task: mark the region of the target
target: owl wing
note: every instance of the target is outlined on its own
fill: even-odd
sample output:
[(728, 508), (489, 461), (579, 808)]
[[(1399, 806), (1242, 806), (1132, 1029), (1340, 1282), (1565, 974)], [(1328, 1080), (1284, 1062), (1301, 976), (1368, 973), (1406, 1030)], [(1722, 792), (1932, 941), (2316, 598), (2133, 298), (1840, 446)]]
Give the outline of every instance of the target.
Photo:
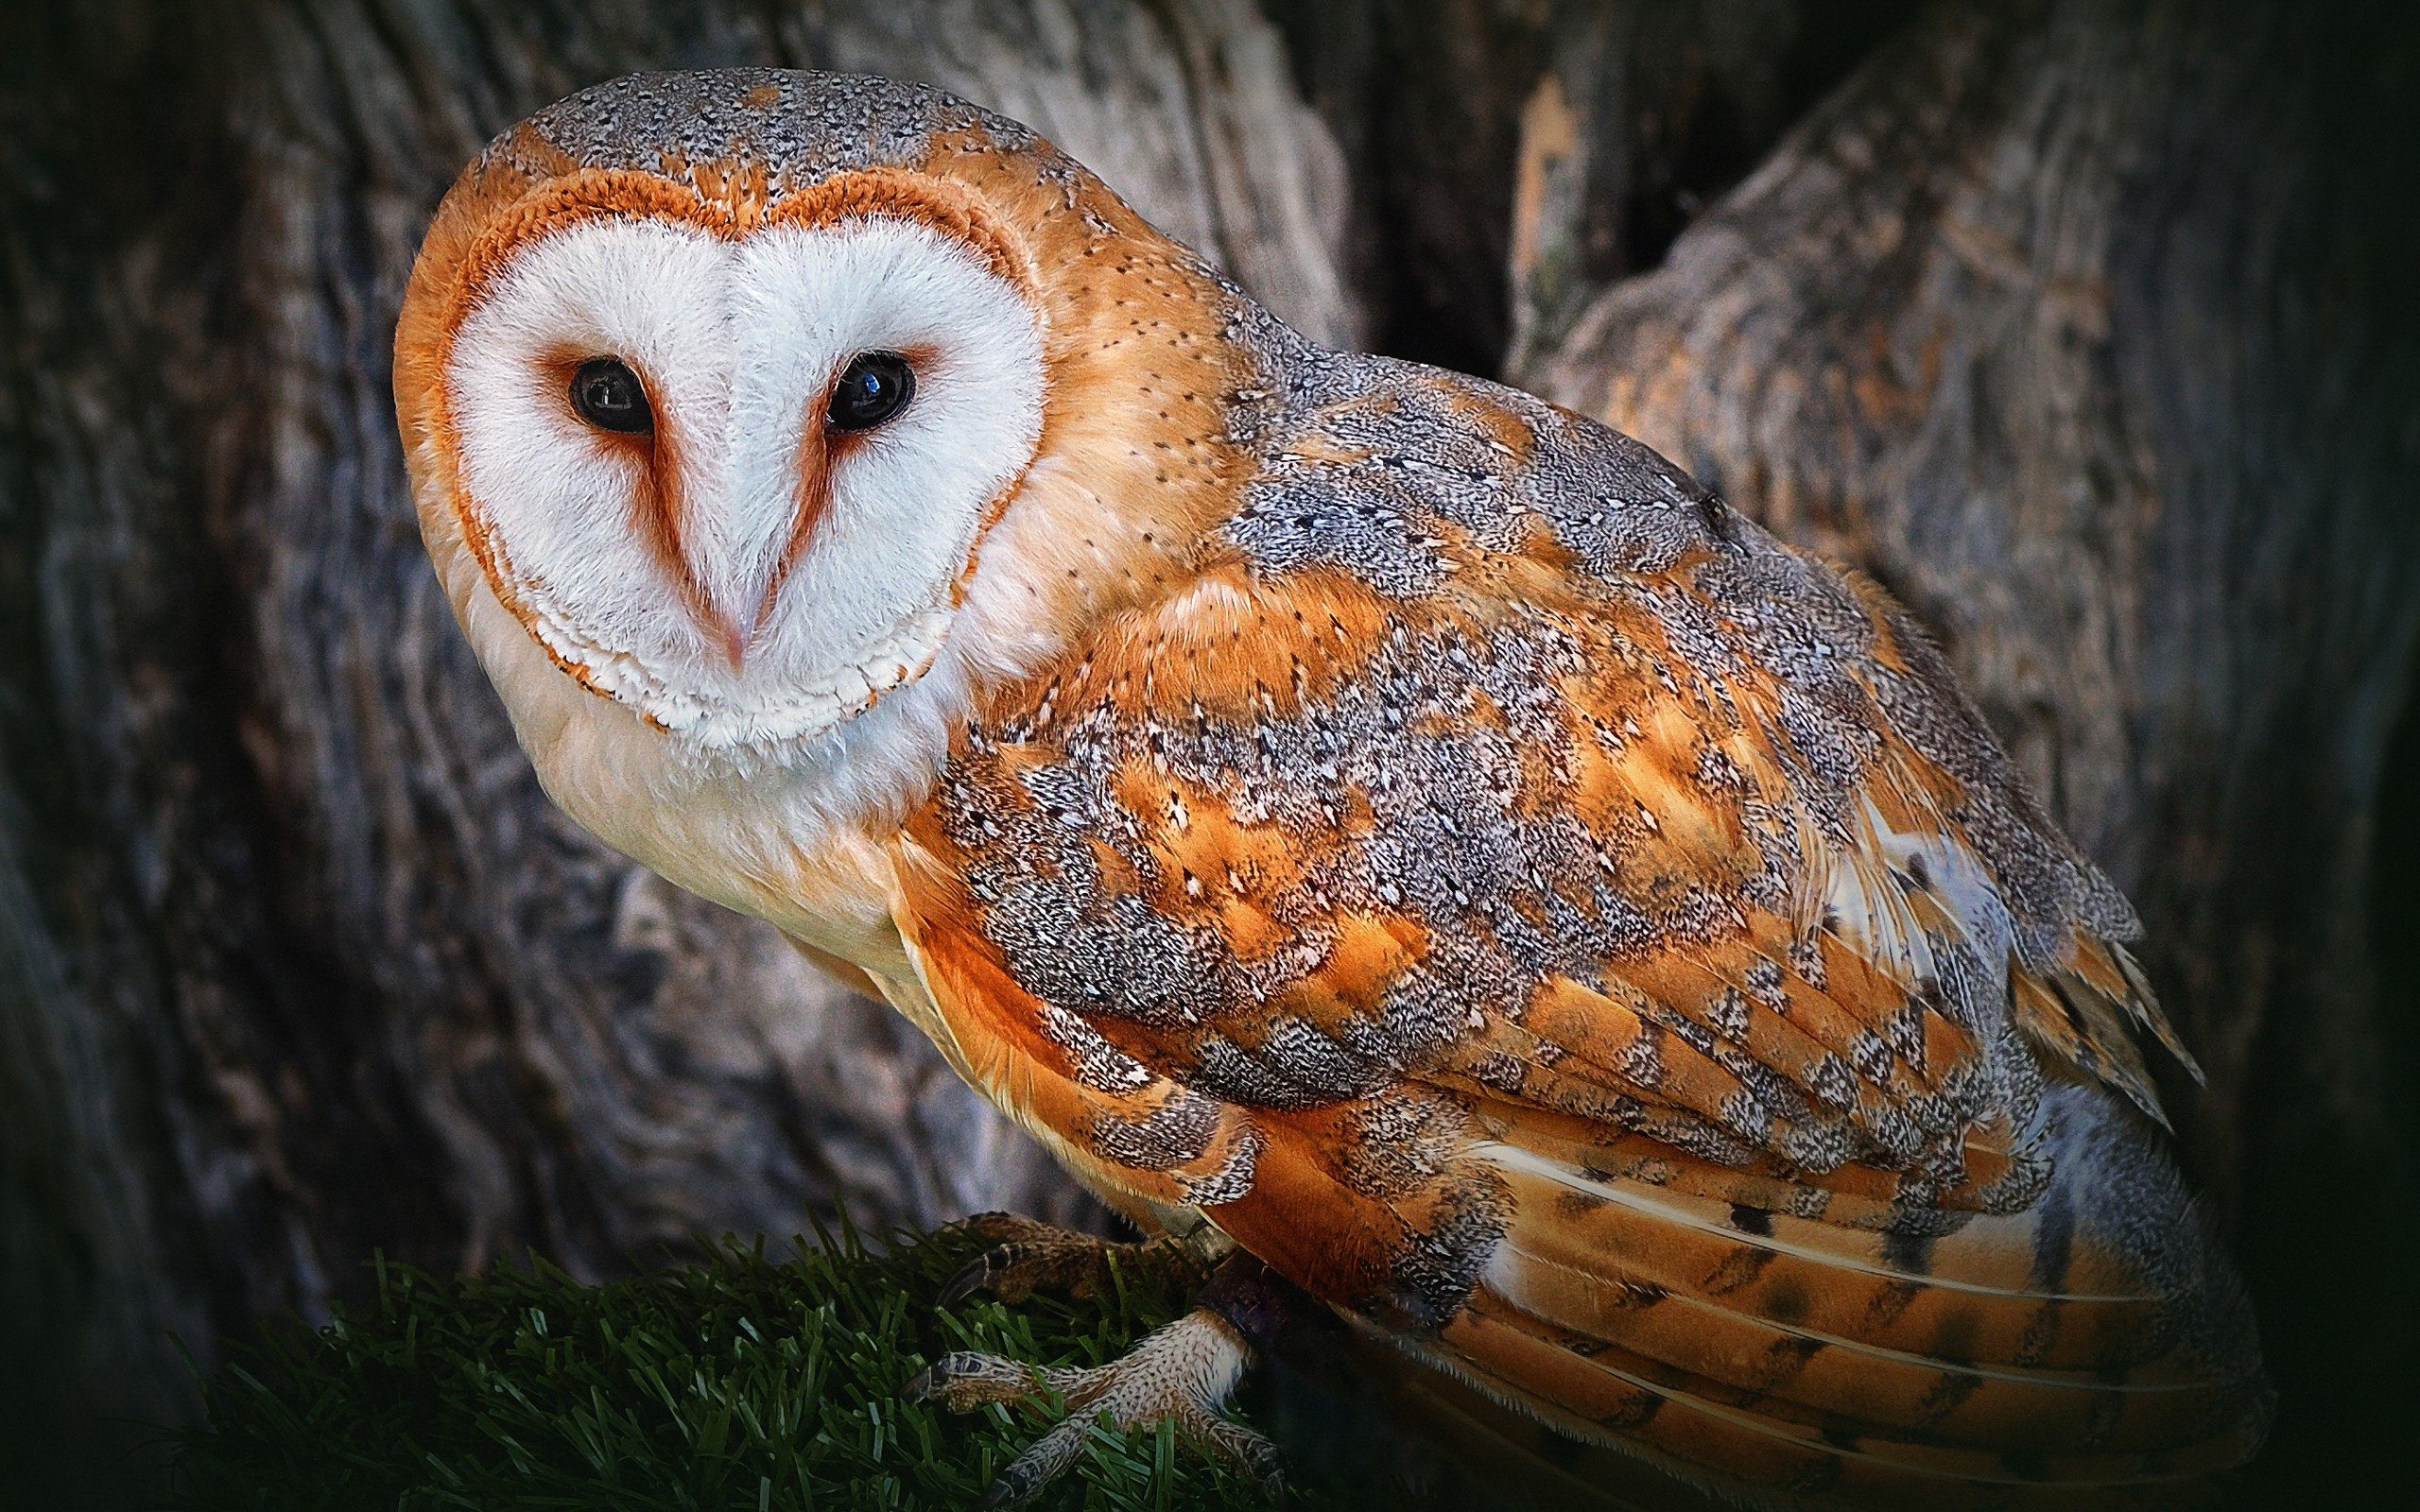
[[(1938, 658), (1883, 598), (1783, 549), (1634, 444), (1498, 389), (1424, 383), (1332, 405), (1276, 444), (1254, 493), (1188, 590), (1114, 624), (959, 741), (935, 799), (901, 836), (902, 923), (970, 1075), (1101, 1188), (1146, 1204), (1195, 1207), (1295, 1283), (1581, 1440), (1775, 1486), (1926, 1501), (1955, 1486), (2154, 1481), (2240, 1457), (2243, 1397), (2189, 1278), (2077, 1232), (2075, 1154), (2094, 1082), (2159, 1117), (2133, 1029), (2175, 1041), (2118, 938), (2133, 926), (2123, 902), (2038, 813)], [(1401, 434), (1407, 409), (1426, 438), (1412, 463), (1372, 439)], [(1459, 513), (1437, 476), (1495, 493)], [(1588, 533), (1621, 508), (1631, 534)]]

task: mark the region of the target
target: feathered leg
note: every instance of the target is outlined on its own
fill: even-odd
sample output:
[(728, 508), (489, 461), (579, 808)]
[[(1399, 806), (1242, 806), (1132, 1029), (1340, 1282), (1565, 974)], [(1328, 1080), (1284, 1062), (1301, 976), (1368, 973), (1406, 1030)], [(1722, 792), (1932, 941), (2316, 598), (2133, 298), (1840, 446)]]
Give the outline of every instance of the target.
[(1180, 1282), (1199, 1284), (1232, 1246), (1214, 1230), (1204, 1228), (1185, 1236), (1164, 1236), (1138, 1243), (1116, 1243), (1009, 1212), (977, 1213), (951, 1227), (995, 1242), (944, 1283), (936, 1305), (948, 1308), (979, 1290), (1013, 1305), (1039, 1292), (1055, 1291), (1084, 1299), (1108, 1290), (1113, 1267), (1158, 1284)]
[(1242, 1266), (1237, 1256), (1203, 1287), (1203, 1305), (1143, 1338), (1123, 1358), (1091, 1368), (1037, 1366), (994, 1354), (955, 1351), (911, 1379), (904, 1393), (913, 1400), (938, 1400), (952, 1411), (965, 1411), (992, 1402), (1020, 1400), (1047, 1389), (1065, 1400), (1067, 1417), (1003, 1470), (980, 1503), (990, 1508), (1022, 1501), (1065, 1471), (1080, 1456), (1095, 1423), (1104, 1421), (1120, 1431), (1167, 1421), (1258, 1485), (1275, 1501), (1284, 1493), (1278, 1451), (1268, 1438), (1222, 1414), (1228, 1397), (1255, 1357), (1246, 1331), (1265, 1309), (1253, 1283), (1265, 1273), (1256, 1261)]

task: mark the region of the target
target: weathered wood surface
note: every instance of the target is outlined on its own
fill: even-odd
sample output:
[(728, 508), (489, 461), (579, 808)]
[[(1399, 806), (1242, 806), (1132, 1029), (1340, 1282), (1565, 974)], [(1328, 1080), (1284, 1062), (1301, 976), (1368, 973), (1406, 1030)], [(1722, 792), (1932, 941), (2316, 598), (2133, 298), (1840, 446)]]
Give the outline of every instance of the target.
[(2151, 923), (2144, 953), (2212, 1079), (2200, 1109), (2204, 1163), (2224, 1190), (2239, 1181), (2245, 1101), (2274, 1002), (2299, 998), (2325, 1037), (2272, 1048), (2343, 1067), (2323, 1081), (2349, 1106), (2381, 1102), (2368, 1036), (2367, 820), (2420, 620), (2420, 519), (2411, 512), (2411, 330), (2354, 318), (2371, 248), (2348, 244), (2327, 199), (2360, 193), (2363, 143), (2325, 141), (2326, 77), (2283, 34), (2204, 6), (2092, 4), (1947, 8), (1881, 58), (1679, 243), (1661, 271), (1609, 291), (1518, 380), (1654, 444), (1776, 530), (1880, 578), (1941, 637), (1967, 685), (2069, 830), (2137, 900)]
[[(1911, 0), (1267, 0), (1265, 9), (1288, 36), (1301, 85), (1340, 144), (1350, 169), (1346, 266), (1366, 305), (1374, 349), (1490, 375), (1537, 340), (1537, 306), (1657, 263), (1680, 227), (1754, 167), (1786, 127), (1916, 8)], [(1516, 200), (1538, 188), (1561, 197), (1571, 213), (1547, 289), (1520, 246)], [(1524, 133), (1541, 116), (1566, 124), (1573, 140), (1552, 186), (1538, 183), (1537, 140)]]
[(1003, 1207), (1094, 1222), (1096, 1210), (890, 1011), (835, 988), (763, 927), (679, 893), (579, 833), (545, 801), (446, 610), (417, 541), (389, 401), (388, 343), (422, 225), (452, 177), (493, 132), (579, 84), (641, 67), (772, 61), (925, 77), (1028, 120), (1111, 177), (1149, 215), (1231, 266), (1305, 329), (1351, 344), (1361, 319), (1338, 270), (1341, 157), (1290, 84), (1278, 34), (1241, 2), (1152, 8), (1114, 0), (806, 5), (382, 5), (364, 2), (196, 9), (93, 4), (15, 21), (0, 312), (8, 780), (0, 821), (0, 1119), (9, 1132), (0, 1221), (30, 1351), (81, 1359), (114, 1406), (167, 1416), (185, 1392), (162, 1335), (172, 1328), (204, 1352), (255, 1314), (322, 1309), (377, 1246), (448, 1270), (533, 1247), (582, 1274), (701, 1230), (788, 1235), (840, 1204), (872, 1229)]
[(777, 61), (923, 77), (1033, 123), (1314, 335), (1508, 376), (1647, 438), (1785, 534), (1876, 574), (1929, 624), (2057, 811), (2142, 904), (2152, 972), (2213, 1074), (2206, 1094), (2178, 1087), (2188, 1154), (2240, 1236), (2287, 1391), (2273, 1474), (2308, 1487), (2361, 1461), (2388, 1468), (2409, 1381), (2379, 1367), (2420, 1348), (2399, 1297), (2412, 1283), (2409, 992), (2393, 931), (2420, 921), (2396, 846), (2420, 840), (2408, 698), (2420, 594), (2420, 239), (2413, 228), (2420, 49), (2386, 8), (2090, 0), (1953, 5), (1783, 0), (889, 0), (887, 4), (498, 0), (78, 0), (0, 12), (0, 1354), (27, 1362), (9, 1388), (168, 1416), (186, 1400), (163, 1332), (201, 1347), (265, 1310), (323, 1307), (373, 1246), (446, 1268), (534, 1247), (584, 1272), (700, 1228), (785, 1233), (842, 1199), (862, 1224), (927, 1223), (982, 1205), (1084, 1216), (1081, 1201), (887, 1012), (833, 988), (762, 929), (681, 896), (586, 840), (545, 804), (429, 580), (404, 494), (386, 383), (390, 322), (421, 226), (451, 175), (492, 131), (579, 84), (638, 67)]
[[(1779, 533), (1880, 578), (1939, 637), (1970, 691), (2065, 825), (2135, 899), (2147, 927), (2140, 956), (2209, 1077), (2203, 1091), (2168, 1077), (2188, 1162), (2248, 1257), (2286, 1399), (2271, 1485), (2308, 1486), (2345, 1461), (2299, 1459), (2349, 1423), (2412, 1398), (2411, 1384), (2364, 1362), (2411, 1357), (2420, 1332), (2365, 1301), (2420, 1283), (2412, 1223), (2411, 1061), (2385, 1014), (2408, 1013), (2409, 890), (2394, 890), (2409, 829), (2381, 845), (2377, 816), (2420, 772), (2388, 760), (2420, 629), (2420, 245), (2411, 209), (2420, 132), (2411, 37), (2338, 8), (2074, 1), (1936, 7), (1789, 135), (1754, 175), (1680, 237), (1661, 269), (1605, 290), (1512, 378), (1649, 441)], [(1574, 240), (1568, 222), (1526, 230), (1536, 246)]]

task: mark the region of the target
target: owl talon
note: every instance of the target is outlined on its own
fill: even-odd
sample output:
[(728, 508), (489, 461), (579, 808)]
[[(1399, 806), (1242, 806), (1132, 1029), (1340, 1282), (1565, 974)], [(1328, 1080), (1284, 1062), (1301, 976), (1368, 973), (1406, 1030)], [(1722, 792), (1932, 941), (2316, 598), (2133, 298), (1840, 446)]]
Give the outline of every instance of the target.
[(959, 1413), (993, 1402), (1021, 1400), (1046, 1388), (1065, 1400), (1068, 1415), (1002, 1470), (978, 1504), (993, 1508), (1024, 1501), (1080, 1460), (1096, 1424), (1104, 1421), (1120, 1432), (1170, 1420), (1183, 1435), (1258, 1485), (1274, 1501), (1283, 1497), (1279, 1452), (1268, 1438), (1222, 1415), (1221, 1407), (1251, 1356), (1242, 1335), (1217, 1314), (1199, 1310), (1147, 1336), (1125, 1356), (1103, 1366), (1085, 1368), (1037, 1366), (995, 1355), (963, 1351), (947, 1355), (911, 1380), (903, 1393), (911, 1400), (940, 1402)]
[(937, 1238), (967, 1233), (1001, 1244), (1054, 1236), (1076, 1236), (1075, 1232), (1028, 1216), (999, 1211), (989, 1211), (973, 1214), (942, 1227), (936, 1233)]
[(1206, 1275), (1206, 1263), (1216, 1256), (1195, 1240), (1164, 1237), (1137, 1244), (1121, 1244), (1008, 1213), (977, 1214), (954, 1227), (998, 1242), (964, 1265), (942, 1285), (936, 1305), (949, 1308), (980, 1290), (1009, 1304), (1020, 1303), (1038, 1292), (1059, 1292), (1079, 1299), (1093, 1297), (1110, 1287), (1113, 1265), (1132, 1272), (1175, 1279), (1188, 1270)]
[(1107, 1277), (1110, 1250), (1121, 1247), (1089, 1236), (1055, 1232), (1050, 1235), (995, 1245), (968, 1263), (944, 1284), (937, 1298), (937, 1305), (947, 1309), (981, 1290), (1009, 1304), (1020, 1303), (1040, 1290), (1056, 1290), (1080, 1299), (1095, 1296)]
[(1003, 1356), (971, 1351), (951, 1352), (918, 1373), (903, 1387), (902, 1395), (911, 1401), (938, 1401), (950, 1412), (965, 1412), (992, 1402), (1020, 1400), (1047, 1386), (1064, 1391), (1063, 1385), (1051, 1378), (1065, 1376), (1073, 1372), (1036, 1366)]

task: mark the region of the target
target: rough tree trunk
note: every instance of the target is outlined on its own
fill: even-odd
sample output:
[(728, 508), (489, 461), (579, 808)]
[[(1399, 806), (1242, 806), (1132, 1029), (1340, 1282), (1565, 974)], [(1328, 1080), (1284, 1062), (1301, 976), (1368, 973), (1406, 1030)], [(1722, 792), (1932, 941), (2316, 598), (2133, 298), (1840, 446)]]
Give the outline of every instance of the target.
[(2374, 1366), (2411, 1355), (2409, 1134), (2410, 1037), (2380, 1036), (2381, 898), (2420, 918), (2377, 830), (2420, 841), (2419, 759), (2388, 760), (2420, 618), (2420, 360), (2411, 37), (2347, 9), (2118, 0), (1917, 7), (1898, 0), (264, 0), (197, 7), (83, 0), (0, 14), (0, 1424), (48, 1432), (9, 1392), (173, 1417), (188, 1400), (164, 1332), (200, 1349), (265, 1310), (323, 1308), (373, 1246), (448, 1269), (534, 1247), (584, 1273), (700, 1228), (786, 1234), (842, 1200), (861, 1224), (929, 1223), (977, 1206), (1090, 1211), (889, 1012), (836, 990), (761, 928), (683, 897), (591, 843), (544, 802), (422, 559), (392, 435), (387, 344), (412, 248), (444, 183), (487, 136), (549, 98), (628, 69), (769, 61), (921, 77), (1029, 121), (1315, 335), (1509, 376), (1646, 438), (1785, 534), (1876, 575), (1928, 623), (2064, 819), (2142, 905), (2151, 970), (2212, 1074), (2206, 1094), (2179, 1093), (2188, 1155), (2237, 1227), (2287, 1392), (2272, 1485), (2342, 1483), (2364, 1441), (2385, 1475), (2410, 1383)]
[(7, 778), (0, 816), (0, 1229), (10, 1358), (54, 1357), (112, 1408), (170, 1418), (187, 1400), (167, 1331), (211, 1359), (217, 1339), (277, 1309), (320, 1314), (375, 1247), (450, 1271), (532, 1247), (580, 1274), (615, 1269), (629, 1251), (709, 1231), (790, 1235), (840, 1205), (873, 1230), (1004, 1207), (1092, 1223), (1098, 1211), (887, 1009), (836, 988), (764, 927), (679, 893), (581, 834), (544, 799), (424, 562), (403, 477), (387, 376), (394, 315), (423, 225), (454, 174), (493, 132), (573, 88), (635, 68), (757, 62), (866, 70), (933, 80), (1028, 121), (1111, 177), (1149, 216), (1228, 264), (1305, 329), (1350, 345), (1360, 320), (1338, 270), (1341, 158), (1288, 81), (1280, 36), (1237, 0), (1152, 9), (1120, 0), (803, 6), (297, 3), (204, 9), (94, 3), (6, 23), (8, 203), (0, 212), (0, 625)]
[[(2415, 774), (2387, 765), (2420, 626), (2420, 327), (2411, 200), (2420, 135), (2410, 40), (2330, 9), (2077, 0), (1937, 7), (1785, 140), (1755, 175), (1678, 240), (1662, 270), (1606, 290), (1512, 377), (1651, 443), (1781, 534), (1880, 578), (1926, 623), (2065, 826), (2135, 900), (2148, 928), (2139, 954), (2209, 1078), (2200, 1093), (2169, 1077), (2187, 1159), (2246, 1253), (2287, 1398), (2270, 1485), (2346, 1472), (2329, 1426), (2386, 1466), (2411, 1383), (2381, 1366), (2420, 1346), (2410, 1310), (2348, 1297), (2327, 1278), (2355, 1255), (2385, 1296), (2420, 1284), (2411, 1223), (2411, 1071), (2382, 1028), (2378, 971), (2399, 969), (2413, 919), (2379, 919), (2377, 868), (2409, 865), (2378, 845), (2381, 799)], [(1545, 198), (1516, 236), (1548, 263), (1586, 227)], [(1533, 326), (1556, 318), (1550, 280), (1535, 277)]]

